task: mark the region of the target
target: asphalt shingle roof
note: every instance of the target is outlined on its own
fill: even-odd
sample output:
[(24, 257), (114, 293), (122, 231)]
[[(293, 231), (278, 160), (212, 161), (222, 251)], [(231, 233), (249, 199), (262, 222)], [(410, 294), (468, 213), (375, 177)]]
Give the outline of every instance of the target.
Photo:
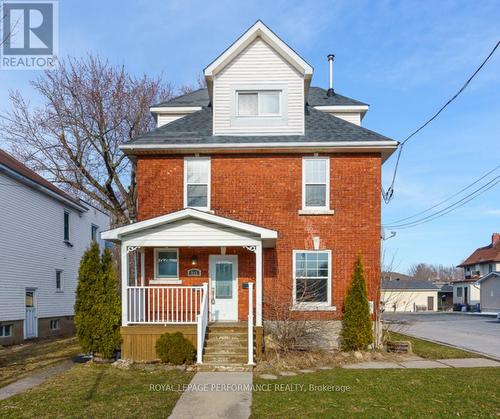
[(383, 290), (439, 290), (439, 287), (428, 281), (411, 279), (409, 280), (399, 279), (401, 280), (396, 280), (382, 281), (381, 288)]
[(212, 107), (207, 107), (151, 131), (127, 143), (131, 145), (192, 144), (258, 143), (295, 142), (322, 142), (341, 141), (345, 142), (356, 141), (394, 141), (389, 138), (360, 126), (307, 106), (305, 110), (305, 135), (239, 136), (213, 136), (212, 129)]
[[(327, 96), (327, 90), (319, 87), (310, 87), (307, 102), (311, 106), (366, 106), (367, 104), (336, 93), (332, 96)], [(210, 102), (207, 88), (202, 88), (186, 94), (185, 94), (164, 102), (155, 105), (152, 107), (193, 107), (197, 106), (204, 107), (208, 106)]]

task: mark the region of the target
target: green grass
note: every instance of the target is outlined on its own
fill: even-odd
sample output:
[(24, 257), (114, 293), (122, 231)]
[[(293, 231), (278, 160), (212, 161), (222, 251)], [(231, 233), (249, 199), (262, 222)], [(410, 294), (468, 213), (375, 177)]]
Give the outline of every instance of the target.
[(192, 377), (191, 373), (180, 371), (156, 371), (122, 370), (106, 365), (84, 365), (80, 364), (65, 373), (50, 379), (43, 384), (28, 391), (0, 402), (0, 415), (3, 419), (10, 418), (31, 418), (35, 417), (50, 418), (91, 418), (132, 418), (136, 417), (165, 418), (170, 414), (182, 392), (174, 391), (152, 391), (149, 386), (157, 384), (180, 386), (189, 382)]
[[(355, 370), (337, 369), (312, 373), (270, 381), (255, 378), (254, 383), (271, 386), (271, 391), (253, 391), (252, 413), (252, 418), (316, 418), (357, 416), (375, 418), (398, 417), (498, 417), (500, 413), (500, 393), (497, 386), (500, 381), (500, 368), (495, 368), (451, 369), (391, 370)], [(349, 386), (350, 391), (309, 391), (309, 385), (324, 385)], [(279, 391), (275, 386), (285, 384), (304, 385), (306, 391)]]
[(387, 332), (387, 338), (391, 340), (404, 340), (411, 341), (413, 353), (423, 358), (430, 359), (439, 359), (462, 358), (479, 358), (481, 355), (443, 345), (438, 344), (406, 335), (393, 332)]
[(75, 338), (66, 338), (64, 339), (58, 339), (44, 340), (17, 345), (0, 349), (0, 388), (31, 373), (67, 359), (76, 356), (81, 350), (77, 343)]

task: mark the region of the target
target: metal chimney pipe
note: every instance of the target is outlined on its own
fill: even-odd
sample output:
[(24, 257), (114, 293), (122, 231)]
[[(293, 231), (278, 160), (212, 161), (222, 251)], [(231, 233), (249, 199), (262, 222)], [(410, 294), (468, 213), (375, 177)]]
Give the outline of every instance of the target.
[(335, 57), (334, 54), (329, 54), (327, 57), (329, 64), (329, 88), (327, 91), (327, 96), (329, 96), (329, 97), (334, 95), (333, 82), (333, 62)]

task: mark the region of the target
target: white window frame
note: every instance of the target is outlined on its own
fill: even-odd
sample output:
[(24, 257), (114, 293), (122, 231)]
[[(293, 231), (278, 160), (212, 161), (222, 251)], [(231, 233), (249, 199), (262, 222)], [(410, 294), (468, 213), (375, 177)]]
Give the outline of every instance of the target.
[[(184, 208), (193, 208), (199, 210), (206, 211), (210, 211), (211, 205), (211, 157), (184, 157), (184, 179), (183, 183), (184, 197)], [(187, 173), (188, 161), (202, 161), (200, 160), (208, 161), (208, 169), (207, 192), (207, 207), (202, 207), (188, 206), (188, 201), (187, 190), (188, 190)], [(190, 185), (205, 185), (205, 183), (193, 184), (190, 183)]]
[[(240, 89), (235, 91), (236, 96), (235, 100), (236, 106), (235, 113), (238, 118), (278, 118), (282, 117), (283, 111), (283, 91), (280, 89), (256, 89), (248, 90), (244, 89)], [(239, 100), (240, 94), (257, 94), (257, 115), (239, 115)], [(265, 93), (278, 93), (279, 99), (279, 113), (265, 113), (261, 112), (261, 94)]]
[[(91, 241), (96, 241), (94, 242), (99, 243), (99, 226), (93, 223), (91, 225)], [(92, 237), (93, 233), (94, 229), (95, 227), (96, 232), (96, 236), (94, 240)]]
[[(13, 325), (11, 324), (2, 324), (4, 325), (0, 325), (0, 329), (2, 329), (2, 334), (0, 335), (0, 339), (3, 338), (8, 338), (12, 337), (13, 331)], [(7, 329), (8, 327), (9, 333), (9, 334), (4, 333)]]
[[(60, 269), (56, 269), (55, 272), (56, 272), (55, 283), (56, 292), (60, 292), (60, 293), (64, 291), (64, 281), (63, 274), (64, 270)], [(57, 274), (60, 273), (60, 286), (58, 289), (57, 284)]]
[[(309, 212), (330, 213), (330, 172), (330, 158), (323, 156), (316, 156), (312, 157), (303, 157), (302, 160), (302, 211), (305, 213)], [(312, 160), (321, 160), (326, 161), (326, 169), (325, 202), (325, 206), (306, 206), (306, 162)], [(318, 183), (315, 184), (323, 185)]]
[[(179, 249), (177, 248), (170, 248), (154, 248), (154, 280), (149, 281), (152, 283), (161, 284), (179, 284), (183, 282), (179, 278), (180, 273)], [(160, 277), (158, 274), (158, 253), (164, 251), (171, 251), (169, 252), (175, 251), (177, 256), (177, 277)]]
[[(296, 310), (336, 310), (336, 306), (332, 306), (331, 297), (332, 299), (332, 254), (331, 250), (324, 249), (326, 250), (293, 250), (292, 264), (293, 286), (293, 309)], [(296, 298), (296, 256), (300, 253), (327, 253), (328, 257), (328, 266), (327, 289), (327, 302), (298, 302)]]

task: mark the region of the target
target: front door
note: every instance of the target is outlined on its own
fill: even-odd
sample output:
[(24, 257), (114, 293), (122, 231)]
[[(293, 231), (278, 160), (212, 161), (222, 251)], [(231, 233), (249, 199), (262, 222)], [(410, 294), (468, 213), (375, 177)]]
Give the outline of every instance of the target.
[(237, 257), (236, 255), (212, 255), (210, 259), (211, 317), (211, 321), (238, 321), (238, 312)]
[(24, 335), (25, 339), (31, 339), (37, 337), (38, 325), (36, 307), (36, 289), (25, 289), (25, 312), (24, 331)]

